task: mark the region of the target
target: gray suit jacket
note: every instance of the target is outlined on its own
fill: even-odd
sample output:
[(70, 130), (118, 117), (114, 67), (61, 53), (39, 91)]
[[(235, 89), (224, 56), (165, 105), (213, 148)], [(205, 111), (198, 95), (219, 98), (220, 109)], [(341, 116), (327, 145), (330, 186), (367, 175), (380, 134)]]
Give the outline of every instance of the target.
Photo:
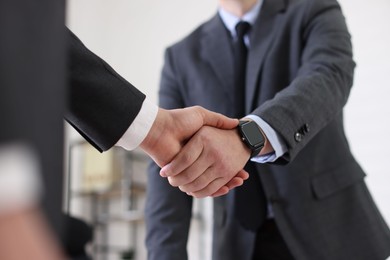
[[(251, 32), (249, 56), (247, 66), (246, 101), (246, 113), (258, 115), (271, 125), (282, 137), (288, 148), (288, 153), (274, 164), (256, 164), (257, 171), (250, 174), (258, 174), (268, 201), (272, 205), (276, 222), (293, 255), (300, 260), (343, 260), (347, 259), (364, 260), (382, 260), (390, 255), (390, 232), (371, 197), (364, 182), (365, 174), (352, 155), (343, 128), (343, 108), (347, 101), (352, 84), (355, 64), (353, 60), (350, 38), (340, 7), (335, 0), (265, 0), (257, 21)], [(198, 105), (228, 115), (234, 115), (233, 67), (232, 62), (231, 39), (218, 15), (202, 25), (180, 42), (167, 49), (160, 87), (160, 106), (167, 108), (174, 108)], [(158, 167), (152, 164), (149, 173), (149, 189), (146, 209), (147, 223), (147, 244), (150, 259), (186, 259), (186, 246), (191, 214), (192, 199), (177, 189), (170, 187), (166, 181), (158, 176)], [(233, 191), (226, 196), (214, 200), (214, 224), (213, 259), (250, 260), (252, 255), (255, 233), (240, 226), (233, 214)]]

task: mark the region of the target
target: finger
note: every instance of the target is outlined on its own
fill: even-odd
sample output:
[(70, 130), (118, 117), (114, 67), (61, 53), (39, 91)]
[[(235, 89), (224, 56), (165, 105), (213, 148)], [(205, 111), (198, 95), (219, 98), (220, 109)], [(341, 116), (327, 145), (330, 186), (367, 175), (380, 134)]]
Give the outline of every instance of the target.
[(180, 183), (176, 180), (176, 184), (183, 192), (190, 193), (196, 192), (202, 190), (208, 186), (212, 182), (217, 179), (222, 178), (226, 173), (219, 168), (212, 165), (215, 163), (212, 156), (211, 156), (205, 152), (201, 154), (196, 162), (174, 178), (179, 177), (183, 174), (183, 176), (187, 175), (191, 175), (194, 177), (192, 182), (185, 183), (181, 179)]
[(231, 179), (225, 186), (229, 188), (229, 190), (231, 190), (237, 187), (242, 185), (244, 182), (245, 181), (241, 178), (235, 177)]
[[(241, 170), (237, 175), (230, 180), (226, 185), (222, 187), (215, 193), (210, 196), (215, 197), (216, 197), (227, 194), (229, 191), (237, 187), (242, 185), (246, 179), (247, 180), (249, 177), (249, 172), (248, 174), (245, 170)], [(228, 189), (226, 192), (226, 188)]]
[(229, 188), (226, 186), (222, 186), (224, 187), (221, 187), (218, 191), (211, 195), (211, 197), (217, 197), (225, 195), (229, 192)]
[(203, 120), (203, 124), (206, 125), (211, 126), (222, 129), (232, 129), (238, 126), (238, 119), (233, 119), (225, 116), (219, 113), (213, 112), (201, 107), (198, 107), (202, 116)]
[[(244, 170), (241, 170), (229, 181), (223, 186), (214, 193), (209, 195), (214, 197), (216, 196), (220, 196), (226, 194), (231, 190), (243, 184), (245, 180), (249, 178), (249, 174)], [(184, 185), (184, 186), (180, 188), (184, 192), (192, 194), (200, 191), (200, 189), (199, 188), (203, 186), (203, 189), (207, 187), (207, 186), (203, 185), (206, 183), (201, 179), (203, 178), (207, 179), (207, 174), (212, 175), (211, 170), (207, 172), (209, 173), (205, 173), (195, 181), (192, 183), (188, 185)], [(199, 183), (204, 184), (200, 186), (196, 186), (200, 184)], [(207, 184), (208, 186), (211, 182), (211, 181)]]
[(195, 192), (191, 192), (191, 195), (197, 198), (203, 198), (209, 196), (210, 196), (218, 191), (221, 187), (225, 186), (225, 185), (227, 182), (225, 178), (218, 178), (208, 184), (204, 189)]
[[(192, 194), (195, 194), (207, 188), (214, 180), (221, 179), (225, 180), (225, 183), (221, 183), (219, 187), (226, 186), (230, 190), (242, 185), (245, 180), (249, 178), (249, 173), (243, 169), (238, 172), (230, 181), (226, 181), (226, 177), (223, 177), (223, 174), (221, 174), (220, 170), (214, 167), (210, 167), (206, 169), (196, 165), (202, 160), (198, 160), (200, 161), (195, 162), (191, 167), (187, 169), (190, 173), (196, 172), (199, 177), (192, 182), (187, 184), (182, 185), (178, 185), (181, 191)], [(203, 155), (199, 158), (206, 157), (204, 158), (209, 159), (208, 155)], [(209, 196), (213, 196), (214, 193), (206, 195)], [(221, 191), (221, 195), (225, 191)]]
[(239, 171), (235, 177), (238, 177), (244, 179), (242, 180), (247, 180), (249, 177), (249, 173), (245, 170), (243, 169)]
[(193, 164), (203, 152), (203, 146), (202, 142), (197, 141), (197, 139), (191, 139), (181, 150), (170, 163), (164, 166), (160, 171), (160, 176), (165, 177), (172, 177), (177, 175), (182, 172)]
[(209, 168), (209, 164), (196, 161), (196, 162), (189, 167), (187, 169), (176, 175), (168, 178), (169, 184), (175, 187), (186, 187), (181, 191), (190, 192), (202, 189), (210, 183), (213, 180), (217, 177), (210, 176), (210, 174), (204, 174), (207, 170)]
[(195, 162), (185, 170), (174, 176), (168, 177), (168, 180), (171, 185), (176, 187), (181, 186), (181, 190), (185, 192), (190, 192), (202, 189), (203, 188), (208, 185), (208, 183), (215, 179), (217, 177), (210, 176), (210, 173), (205, 174), (210, 166), (211, 163), (208, 157), (202, 154), (201, 154)]
[(179, 186), (180, 190), (187, 193), (191, 193), (199, 191), (203, 189), (208, 186), (211, 182), (218, 178), (220, 178), (211, 168), (207, 167), (208, 168), (204, 168), (200, 171), (195, 174), (199, 176), (196, 179), (189, 183), (184, 184)]
[[(224, 177), (218, 176), (213, 172), (214, 168), (211, 167), (197, 179), (193, 183), (179, 187), (183, 191), (189, 195), (198, 197), (209, 196), (216, 197), (221, 196), (227, 194), (230, 190), (242, 185), (244, 181), (249, 178), (249, 173), (243, 169), (238, 172), (230, 181), (226, 181)], [(211, 181), (205, 186), (202, 190), (198, 189), (202, 186), (198, 186), (197, 187), (198, 183), (202, 183), (202, 178), (209, 179), (212, 177), (207, 177), (207, 175), (214, 177), (214, 181), (217, 179), (221, 180), (225, 180), (225, 183), (220, 183), (220, 188), (212, 194), (204, 195), (199, 192), (204, 192), (207, 187), (215, 184), (211, 184), (213, 181)]]
[(231, 190), (242, 185), (246, 179), (247, 180), (249, 177), (249, 173), (244, 170), (241, 170), (238, 174), (229, 181), (225, 186), (221, 187), (218, 191), (211, 195), (213, 197), (218, 197), (224, 195), (225, 195)]

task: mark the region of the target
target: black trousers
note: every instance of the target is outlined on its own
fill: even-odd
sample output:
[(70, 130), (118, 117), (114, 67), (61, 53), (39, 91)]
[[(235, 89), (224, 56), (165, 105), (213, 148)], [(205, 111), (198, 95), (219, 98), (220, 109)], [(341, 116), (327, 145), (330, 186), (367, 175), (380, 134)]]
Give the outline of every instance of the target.
[(269, 219), (262, 225), (258, 232), (256, 236), (255, 249), (253, 257), (253, 260), (294, 260), (294, 258), (291, 254), (283, 238), (280, 233), (278, 228), (274, 220)]

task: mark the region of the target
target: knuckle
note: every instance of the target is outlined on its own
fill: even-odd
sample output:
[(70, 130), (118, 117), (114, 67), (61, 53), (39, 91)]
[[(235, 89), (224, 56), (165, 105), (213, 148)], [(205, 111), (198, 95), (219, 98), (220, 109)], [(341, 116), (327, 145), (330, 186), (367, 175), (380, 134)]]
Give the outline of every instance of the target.
[(182, 162), (187, 165), (191, 163), (192, 163), (192, 154), (190, 153), (184, 153), (181, 159)]
[(202, 138), (203, 138), (207, 137), (207, 133), (206, 129), (208, 128), (203, 128), (205, 127), (199, 129), (197, 134)]
[(212, 160), (212, 161), (216, 162), (220, 162), (221, 158), (222, 159), (220, 154), (221, 154), (220, 152), (216, 150), (212, 150), (209, 154), (209, 155)]
[(191, 183), (191, 187), (194, 191), (198, 191), (205, 187), (205, 181), (206, 181), (204, 176), (202, 174), (201, 176), (196, 179), (196, 180)]
[(193, 106), (194, 111), (196, 112), (198, 116), (203, 117), (204, 109), (204, 108), (198, 105), (194, 105), (196, 106)]

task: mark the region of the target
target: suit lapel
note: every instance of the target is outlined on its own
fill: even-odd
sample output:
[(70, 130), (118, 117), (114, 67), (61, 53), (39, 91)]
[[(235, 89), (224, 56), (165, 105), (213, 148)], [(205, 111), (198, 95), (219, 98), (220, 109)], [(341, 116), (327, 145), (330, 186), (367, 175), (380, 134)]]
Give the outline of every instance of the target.
[(212, 69), (222, 86), (226, 96), (228, 96), (230, 104), (233, 105), (234, 104), (233, 73), (233, 57), (232, 52), (231, 39), (218, 14), (209, 21), (206, 25), (204, 29), (204, 36), (201, 41), (201, 54), (203, 59), (209, 63)]
[(286, 4), (285, 0), (264, 0), (259, 16), (254, 25), (253, 30), (250, 36), (250, 50), (249, 48), (246, 76), (247, 79), (246, 84), (246, 114), (251, 112), (257, 88), (262, 64), (263, 64), (267, 51), (271, 45), (272, 40), (275, 34), (275, 21), (278, 13), (286, 9)]

